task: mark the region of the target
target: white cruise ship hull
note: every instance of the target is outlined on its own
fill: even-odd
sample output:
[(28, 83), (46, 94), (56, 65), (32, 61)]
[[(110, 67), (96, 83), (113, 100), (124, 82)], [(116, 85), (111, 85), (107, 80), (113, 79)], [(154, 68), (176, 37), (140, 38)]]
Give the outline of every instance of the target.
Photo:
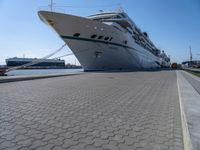
[[(83, 67), (85, 71), (106, 70), (128, 70), (146, 68), (153, 68), (160, 67), (161, 62), (160, 59), (136, 43), (135, 44), (134, 40), (131, 35), (122, 32), (109, 25), (100, 22), (85, 18), (71, 15), (44, 11), (40, 11), (39, 15), (42, 21), (43, 21), (52, 27), (67, 44), (79, 61)], [(102, 39), (98, 39), (98, 36), (108, 37), (113, 39), (111, 41)], [(92, 38), (91, 35), (97, 35), (97, 38)], [(76, 33), (80, 34), (79, 36), (75, 36)], [(124, 41), (128, 41), (125, 43)]]

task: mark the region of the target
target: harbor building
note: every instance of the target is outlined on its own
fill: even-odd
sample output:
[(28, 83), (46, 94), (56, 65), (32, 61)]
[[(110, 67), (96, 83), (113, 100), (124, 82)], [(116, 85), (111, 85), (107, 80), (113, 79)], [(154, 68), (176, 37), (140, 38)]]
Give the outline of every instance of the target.
[[(37, 63), (35, 63), (32, 65), (30, 66), (33, 67), (65, 67), (65, 60), (57, 59), (42, 59), (42, 61)], [(15, 58), (10, 58), (6, 59), (6, 63), (8, 67), (11, 67), (24, 65), (28, 63), (35, 62), (36, 62), (40, 59), (36, 58), (23, 58), (13, 57)]]

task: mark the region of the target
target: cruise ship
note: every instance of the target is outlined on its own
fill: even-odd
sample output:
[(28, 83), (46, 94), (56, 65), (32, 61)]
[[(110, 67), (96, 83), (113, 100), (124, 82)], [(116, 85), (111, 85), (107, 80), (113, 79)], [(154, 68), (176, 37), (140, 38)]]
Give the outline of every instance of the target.
[(41, 20), (55, 30), (63, 41), (67, 44), (77, 58), (84, 69), (84, 71), (111, 70), (122, 70), (145, 69), (165, 67), (170, 67), (170, 58), (166, 55), (164, 51), (159, 50), (153, 43), (146, 32), (142, 32), (123, 10), (116, 10), (118, 11), (107, 12), (101, 11), (93, 15), (86, 17), (82, 17), (73, 15), (49, 11), (39, 11), (38, 14)]

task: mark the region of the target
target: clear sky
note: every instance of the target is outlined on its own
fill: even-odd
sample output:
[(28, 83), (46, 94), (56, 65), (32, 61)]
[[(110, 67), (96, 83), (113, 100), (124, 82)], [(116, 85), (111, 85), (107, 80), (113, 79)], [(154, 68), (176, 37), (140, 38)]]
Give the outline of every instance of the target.
[[(149, 34), (150, 38), (159, 49), (164, 49), (167, 54), (171, 56), (172, 62), (181, 62), (189, 59), (189, 45), (192, 45), (193, 59), (200, 59), (200, 0), (54, 0), (55, 5), (60, 6), (69, 6), (67, 7), (56, 7), (57, 10), (76, 15), (85, 16), (92, 14), (100, 10), (115, 10), (121, 6), (138, 26), (143, 31), (145, 31)], [(41, 57), (45, 56), (61, 46), (64, 42), (60, 39), (56, 33), (42, 22), (40, 20), (36, 12), (41, 9), (46, 9), (50, 2), (50, 0), (0, 0), (0, 65), (5, 63), (5, 59), (11, 57)], [(66, 62), (75, 63), (74, 55), (69, 57), (65, 58)], [(61, 52), (57, 56), (69, 53), (71, 52), (69, 48), (66, 48)]]

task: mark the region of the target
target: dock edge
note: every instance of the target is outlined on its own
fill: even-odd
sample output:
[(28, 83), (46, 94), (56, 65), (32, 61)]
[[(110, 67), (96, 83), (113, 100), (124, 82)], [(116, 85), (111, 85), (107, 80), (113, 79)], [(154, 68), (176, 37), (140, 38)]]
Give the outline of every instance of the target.
[(178, 94), (180, 107), (181, 118), (181, 122), (182, 130), (183, 138), (184, 150), (192, 150), (192, 147), (191, 140), (188, 128), (187, 121), (185, 113), (184, 108), (182, 101), (182, 97), (180, 89), (179, 82), (180, 82), (178, 78), (179, 75), (177, 74), (179, 74), (178, 71), (176, 71), (177, 81)]

